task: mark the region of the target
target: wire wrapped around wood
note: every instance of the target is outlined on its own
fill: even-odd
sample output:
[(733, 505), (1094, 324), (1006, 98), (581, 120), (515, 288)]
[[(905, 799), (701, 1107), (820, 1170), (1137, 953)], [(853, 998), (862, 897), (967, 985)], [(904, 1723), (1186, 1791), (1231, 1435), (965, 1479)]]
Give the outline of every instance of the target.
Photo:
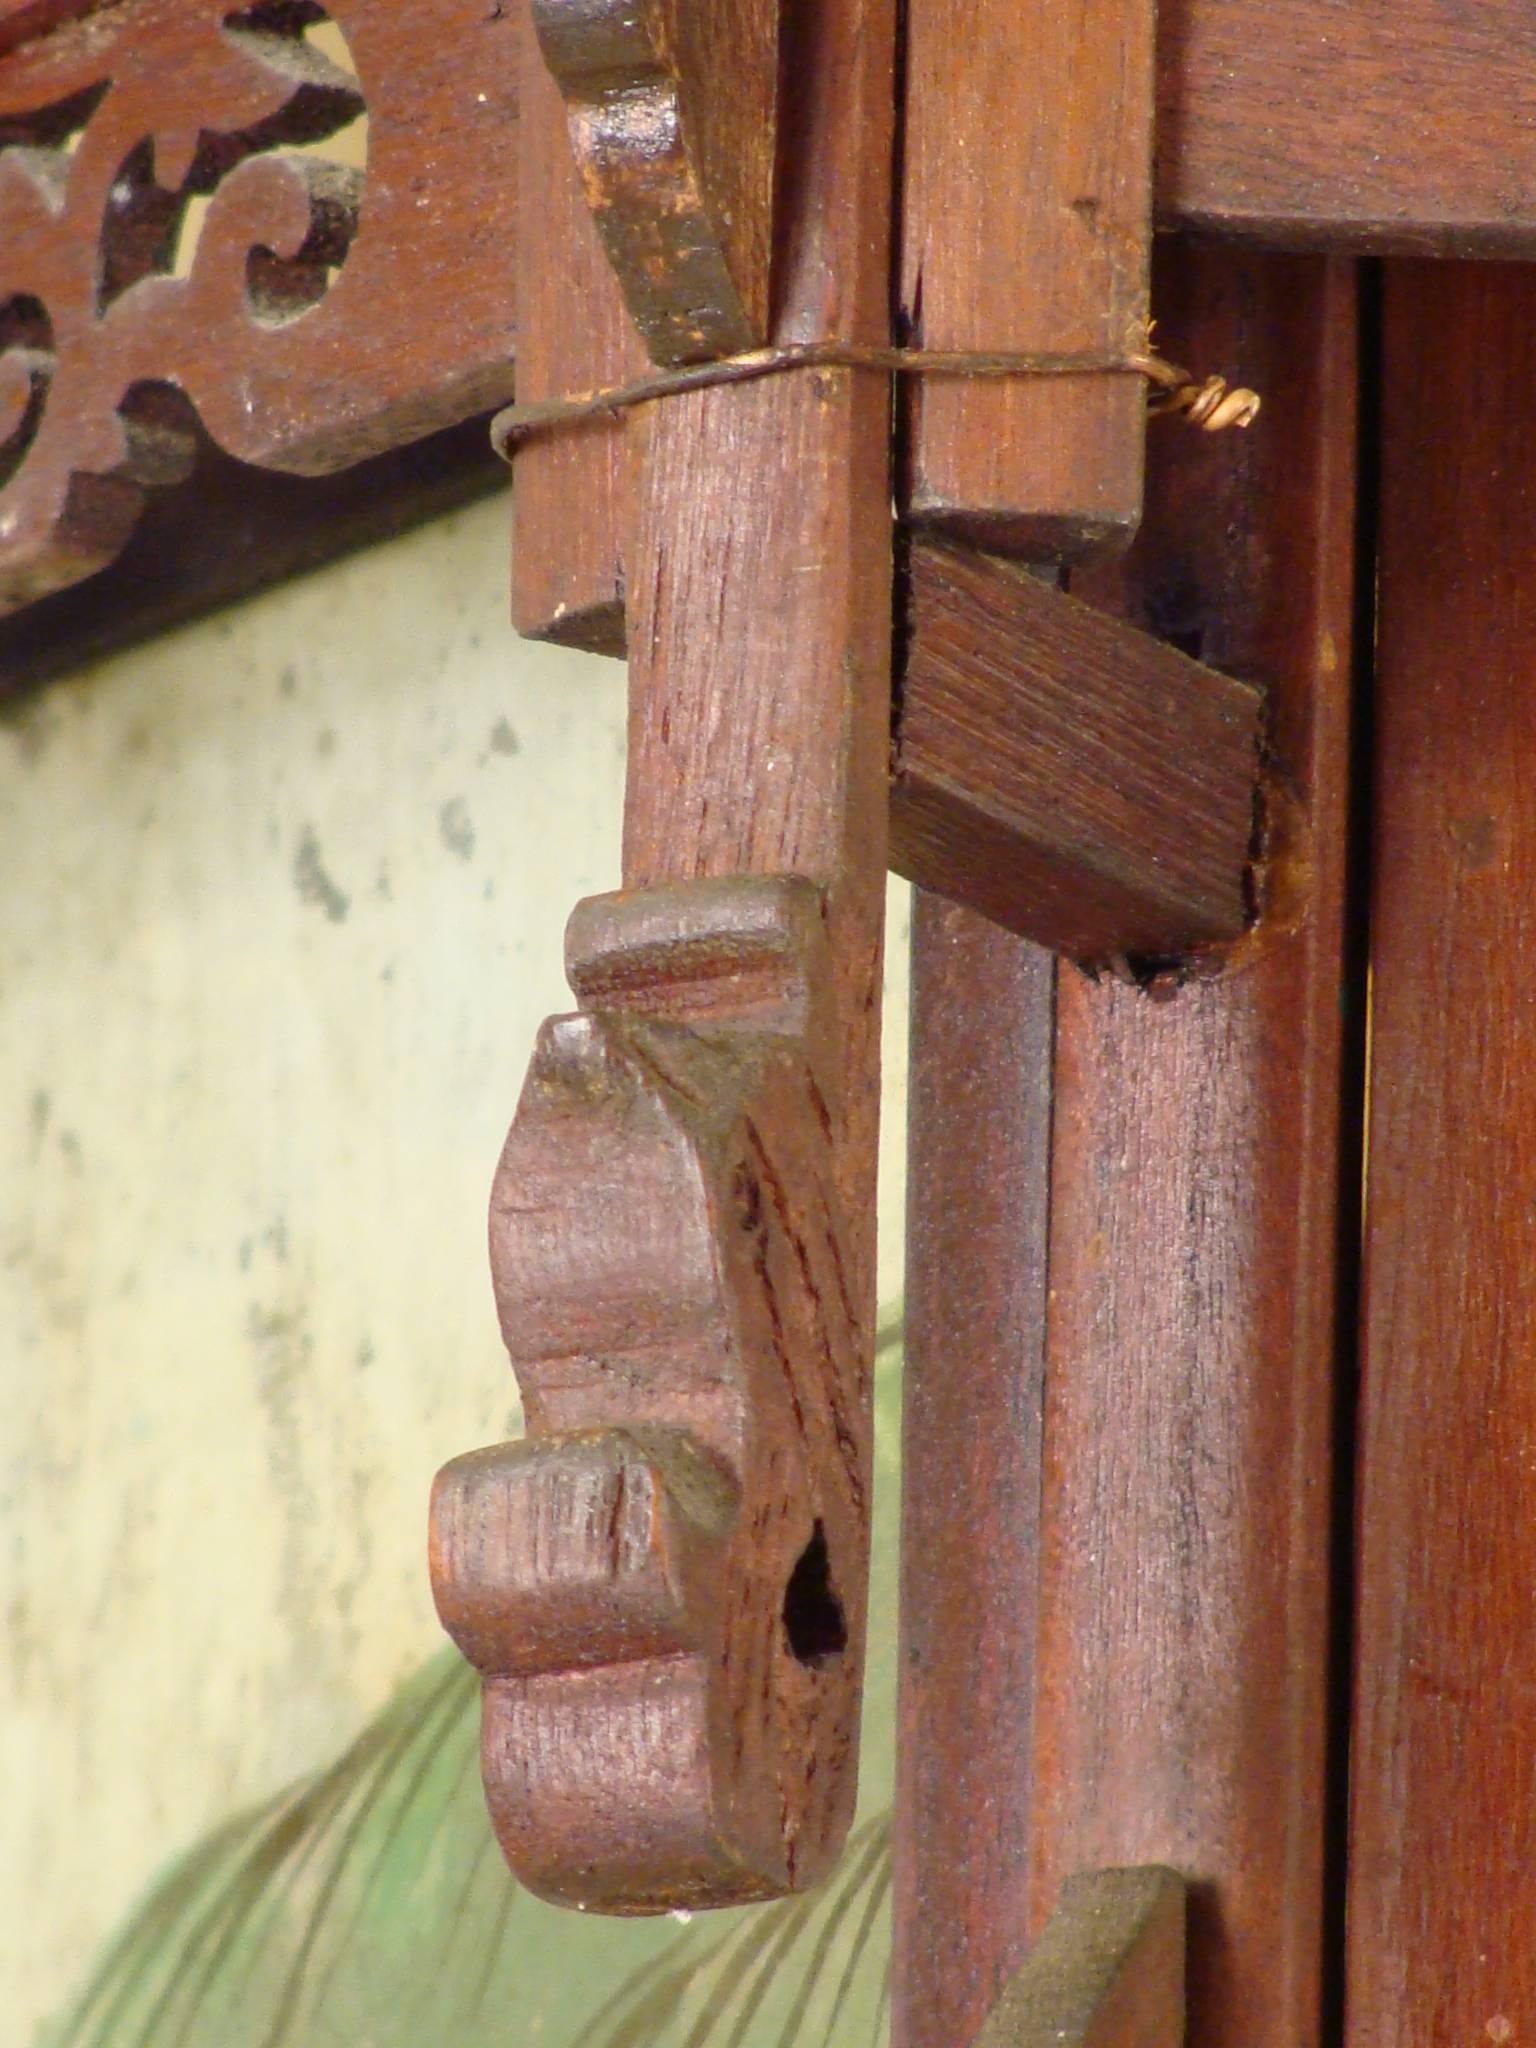
[(681, 368), (654, 371), (615, 386), (507, 407), (494, 417), (490, 431), (494, 449), (509, 462), (528, 440), (604, 413), (611, 415), (683, 392), (752, 381), (797, 369), (840, 368), (947, 377), (1001, 378), (1022, 376), (1137, 375), (1150, 385), (1150, 412), (1177, 415), (1208, 432), (1250, 425), (1262, 407), (1259, 395), (1213, 374), (1201, 380), (1153, 352), (991, 352), (951, 351), (829, 341), (771, 347)]

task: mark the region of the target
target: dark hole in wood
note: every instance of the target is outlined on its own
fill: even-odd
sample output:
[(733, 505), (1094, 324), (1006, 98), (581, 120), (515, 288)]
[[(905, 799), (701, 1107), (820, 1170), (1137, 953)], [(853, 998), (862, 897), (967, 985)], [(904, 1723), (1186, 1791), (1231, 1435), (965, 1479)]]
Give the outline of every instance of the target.
[(783, 1610), (783, 1622), (790, 1650), (799, 1662), (814, 1669), (842, 1653), (848, 1644), (845, 1612), (831, 1580), (829, 1553), (823, 1523), (817, 1519), (812, 1536), (795, 1564), (786, 1588)]
[(1197, 625), (1183, 630), (1168, 632), (1163, 636), (1170, 645), (1180, 652), (1193, 659), (1198, 660), (1202, 658), (1204, 638), (1203, 629)]

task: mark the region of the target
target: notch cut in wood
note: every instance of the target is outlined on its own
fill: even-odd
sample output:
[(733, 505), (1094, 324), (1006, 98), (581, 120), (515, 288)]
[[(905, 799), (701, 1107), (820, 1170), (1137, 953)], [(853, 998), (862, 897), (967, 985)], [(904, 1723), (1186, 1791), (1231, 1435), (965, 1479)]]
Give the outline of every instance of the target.
[(1006, 1987), (977, 2037), (975, 2048), (1181, 2048), (1185, 2031), (1186, 1884), (1176, 1872), (1159, 1865), (1080, 1873), (1065, 1883), (1058, 1906), (1026, 1961)]
[(906, 668), (898, 696), (891, 806), (891, 865), (898, 873), (1041, 944), (1087, 963), (1125, 956), (1163, 959), (1237, 939), (1249, 920), (1262, 693), (1072, 599), (1015, 565), (939, 543), (919, 542), (911, 552)]

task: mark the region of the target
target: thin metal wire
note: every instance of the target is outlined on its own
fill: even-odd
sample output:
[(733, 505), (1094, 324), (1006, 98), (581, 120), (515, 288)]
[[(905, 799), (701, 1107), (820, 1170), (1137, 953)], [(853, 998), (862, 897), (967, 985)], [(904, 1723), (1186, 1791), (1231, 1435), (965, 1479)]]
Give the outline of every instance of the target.
[(683, 392), (748, 382), (797, 369), (846, 368), (935, 376), (991, 378), (1114, 374), (1142, 376), (1152, 387), (1150, 411), (1178, 415), (1208, 432), (1249, 425), (1261, 409), (1260, 395), (1215, 375), (1200, 379), (1154, 353), (1065, 352), (1049, 353), (952, 351), (827, 341), (765, 348), (709, 362), (656, 371), (615, 386), (506, 407), (491, 422), (492, 447), (508, 462), (531, 439), (605, 413), (611, 415)]

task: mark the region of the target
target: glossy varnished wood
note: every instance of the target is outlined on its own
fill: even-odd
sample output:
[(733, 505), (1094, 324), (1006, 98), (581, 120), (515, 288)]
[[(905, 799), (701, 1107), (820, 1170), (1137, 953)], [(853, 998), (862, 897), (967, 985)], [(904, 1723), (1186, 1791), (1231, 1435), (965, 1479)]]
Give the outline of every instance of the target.
[(1339, 1093), (1356, 364), (1352, 270), (1315, 261), (1184, 251), (1159, 280), (1168, 349), (1222, 362), (1266, 394), (1269, 428), (1238, 440), (1160, 442), (1147, 524), (1123, 571), (1096, 583), (1094, 596), (1270, 691), (1269, 855), (1261, 920), (1245, 952), (1217, 979), (1155, 1001), (1136, 989), (1062, 969), (1058, 997), (1035, 1747), (1035, 1913), (1041, 1924), (1063, 1876), (1079, 1868), (1155, 1859), (1191, 1880), (1190, 2037), (1197, 2047), (1306, 2048), (1320, 2024)]
[(583, 187), (629, 309), (653, 362), (674, 364), (742, 351), (767, 339), (779, 71), (780, 0), (530, 0), (541, 48), (566, 100), (571, 139)]
[(167, 0), (120, 0), (18, 45), (0, 60), (0, 610), (78, 582), (121, 551), (150, 491), (182, 480), (196, 453), (190, 410), (224, 452), (254, 465), (311, 474), (334, 471), (502, 402), (512, 389), (513, 317), (507, 278), (517, 214), (515, 79), (510, 14), (485, 10), (449, 37), (429, 12), (344, 0), (333, 11), (348, 54), (334, 56), (306, 35), (310, 10), (277, 7), (252, 24)]
[[(902, 304), (915, 337), (934, 349), (1118, 351), (1141, 347), (1146, 320), (1151, 227), (1154, 30), (1153, 0), (911, 0), (907, 12), (906, 159), (903, 196)], [(914, 390), (909, 501), (911, 515), (996, 552), (1043, 559), (1080, 555), (1130, 536), (1141, 511), (1144, 394), (1134, 376), (1103, 376), (998, 385), (935, 378)]]
[(901, 1580), (901, 1644), (894, 1853), (893, 2041), (896, 2048), (965, 2048), (1024, 1957), (1028, 1922), (1032, 1672), (1035, 1643), (1040, 1410), (1043, 1379), (1054, 959), (973, 912), (919, 892), (914, 911)]
[(1377, 736), (1371, 938), (1372, 1006), (1352, 1829), (1349, 1862), (1348, 2040), (1357, 2048), (1425, 2048), (1444, 2042), (1521, 2043), (1536, 2029), (1532, 1870), (1536, 1861), (1536, 1640), (1531, 1621), (1536, 1545), (1532, 1474), (1536, 1395), (1529, 1348), (1533, 1218), (1536, 1214), (1536, 1027), (1528, 971), (1536, 884), (1536, 627), (1531, 606), (1536, 518), (1527, 454), (1536, 426), (1536, 278), (1521, 269), (1389, 265), (1385, 284)]
[(1239, 937), (1247, 920), (1260, 751), (1261, 693), (1046, 585), (1026, 569), (972, 551), (919, 542), (911, 550), (891, 801), (891, 863), (896, 872), (982, 912), (1013, 931), (1079, 960), (1102, 961), (1116, 955), (1173, 955)]
[[(626, 885), (738, 871), (805, 874), (825, 888), (844, 1045), (835, 1111), (844, 1140), (855, 1296), (873, 1308), (873, 1159), (878, 1110), (878, 990), (887, 842), (886, 778), (891, 666), (889, 379), (869, 371), (798, 371), (754, 385), (683, 395), (643, 409), (631, 559), (630, 715), (624, 846)], [(889, 0), (811, 0), (787, 27), (786, 70), (798, 83), (784, 107), (784, 177), (777, 258), (783, 282), (776, 341), (886, 337), (895, 34)]]

